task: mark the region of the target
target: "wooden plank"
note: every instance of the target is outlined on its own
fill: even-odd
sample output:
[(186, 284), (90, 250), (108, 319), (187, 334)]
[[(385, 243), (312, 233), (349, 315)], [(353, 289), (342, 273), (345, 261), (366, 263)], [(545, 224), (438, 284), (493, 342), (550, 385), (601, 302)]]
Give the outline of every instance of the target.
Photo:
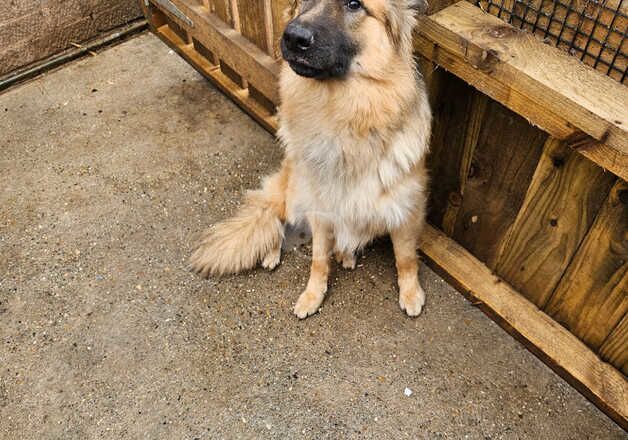
[(430, 78), (431, 98), (433, 102), (433, 124), (428, 167), (431, 176), (437, 176), (438, 184), (432, 186), (430, 193), (430, 202), (429, 219), (431, 223), (437, 225), (449, 236), (453, 233), (455, 222), (461, 203), (472, 156), (478, 139), (480, 123), (484, 116), (487, 104), (487, 98), (456, 77), (441, 69), (432, 73)]
[(592, 160), (623, 178), (628, 179), (628, 88), (582, 64), (576, 59), (555, 48), (545, 45), (533, 36), (517, 30), (495, 17), (464, 1), (455, 4), (423, 20), (418, 28), (419, 37), (416, 48), (425, 56), (438, 62), (455, 74), (462, 76), (476, 87), (521, 114), (559, 139), (569, 141)]
[(278, 59), (282, 56), (279, 47), (279, 42), (285, 27), (289, 18), (289, 13), (288, 9), (290, 6), (290, 0), (265, 0), (270, 3), (272, 22), (272, 27), (273, 31), (271, 36), (274, 58)]
[(268, 53), (269, 48), (266, 34), (264, 0), (237, 0), (240, 24), (240, 30), (242, 35), (248, 39), (265, 52)]
[(623, 375), (610, 365), (602, 361), (583, 343), (495, 275), (484, 265), (451, 239), (432, 227), (427, 225), (420, 239), (420, 248), (427, 258), (429, 263), (463, 294), (507, 331), (519, 339), (523, 344), (611, 417), (624, 429), (628, 429), (628, 383)]
[[(267, 0), (236, 0), (235, 2), (238, 13), (240, 33), (264, 52), (274, 57), (272, 45), (269, 44), (272, 40), (272, 23), (271, 10), (266, 8), (271, 3)], [(264, 93), (255, 87), (250, 85), (250, 96), (269, 109), (274, 107), (264, 95)]]
[[(601, 61), (597, 66), (597, 70), (607, 73), (608, 65), (615, 64), (619, 71), (613, 71), (610, 76), (621, 82), (622, 72), (626, 67), (626, 57), (615, 57), (615, 48), (620, 46), (623, 32), (628, 22), (626, 15), (628, 11), (628, 4), (619, 0), (609, 0), (602, 2), (573, 2), (571, 6), (574, 12), (565, 16), (567, 25), (563, 27), (559, 20), (550, 20), (546, 17), (556, 14), (556, 3), (547, 1), (532, 0), (530, 7), (522, 2), (516, 3), (512, 0), (507, 0), (499, 5), (482, 0), (479, 6), (485, 11), (494, 15), (500, 15), (503, 20), (512, 24), (516, 27), (521, 27), (522, 23), (521, 18), (525, 12), (526, 22), (523, 26), (528, 32), (534, 32), (544, 41), (565, 51), (570, 51), (580, 58), (585, 51), (583, 61), (594, 67), (598, 53)], [(516, 14), (512, 18), (507, 11), (515, 9)], [(622, 13), (618, 15), (614, 14), (610, 11), (619, 9)], [(561, 38), (562, 42), (558, 43), (556, 36), (562, 32)], [(617, 30), (609, 33), (609, 26)], [(597, 41), (607, 41), (603, 46)], [(573, 45), (568, 42), (573, 41)]]
[(622, 320), (605, 341), (600, 348), (599, 353), (600, 357), (614, 366), (628, 376), (628, 314), (625, 314)]
[(480, 131), (467, 176), (460, 208), (455, 221), (454, 239), (491, 268), (495, 267), (500, 244), (506, 236), (520, 209), (542, 151), (547, 135), (537, 128), (531, 126), (522, 118), (496, 102), (491, 101), (486, 111), (486, 116), (480, 125)]
[(546, 313), (568, 328), (577, 336), (595, 350), (600, 347), (609, 334), (628, 311), (628, 183), (618, 180), (609, 195), (592, 227), (545, 308)]
[[(277, 62), (233, 29), (229, 27), (213, 14), (209, 13), (202, 5), (193, 0), (171, 0), (187, 17), (193, 21), (194, 26), (187, 28), (188, 33), (206, 47), (211, 49), (217, 56), (271, 101), (276, 104), (279, 99), (276, 85), (279, 69)], [(176, 17), (170, 17), (173, 21), (177, 21)], [(184, 23), (178, 22), (181, 26), (185, 26)]]
[(211, 0), (211, 12), (213, 12), (226, 24), (231, 27), (233, 27), (233, 23), (231, 10), (229, 0)]
[(613, 184), (615, 178), (587, 159), (574, 152), (558, 140), (550, 138), (546, 144), (522, 206), (508, 236), (501, 246), (496, 272), (539, 307), (544, 306), (588, 231)]

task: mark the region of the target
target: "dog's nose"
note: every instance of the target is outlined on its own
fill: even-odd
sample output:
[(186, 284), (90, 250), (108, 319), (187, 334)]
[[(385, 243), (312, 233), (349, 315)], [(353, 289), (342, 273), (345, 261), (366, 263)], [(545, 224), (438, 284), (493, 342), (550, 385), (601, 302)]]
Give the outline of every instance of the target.
[(306, 52), (311, 47), (314, 42), (314, 32), (302, 24), (294, 22), (291, 22), (287, 27), (284, 33), (283, 37), (287, 47), (291, 50), (294, 51)]

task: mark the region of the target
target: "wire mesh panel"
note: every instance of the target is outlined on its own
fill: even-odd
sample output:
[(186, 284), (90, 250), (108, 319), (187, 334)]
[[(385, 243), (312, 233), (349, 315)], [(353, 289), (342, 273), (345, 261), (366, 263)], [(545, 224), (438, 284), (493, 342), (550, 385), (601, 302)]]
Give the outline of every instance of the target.
[(628, 1), (620, 0), (476, 0), (476, 4), (485, 11), (495, 15), (514, 26), (533, 33), (548, 43), (565, 50), (585, 63), (625, 84), (628, 64), (625, 41), (628, 25)]

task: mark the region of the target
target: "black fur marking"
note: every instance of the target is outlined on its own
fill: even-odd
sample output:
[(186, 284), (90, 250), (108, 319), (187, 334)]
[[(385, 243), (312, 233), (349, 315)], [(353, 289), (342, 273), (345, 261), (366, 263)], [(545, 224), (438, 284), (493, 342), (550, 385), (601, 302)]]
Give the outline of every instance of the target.
[[(343, 28), (342, 24), (328, 13), (330, 12), (326, 11), (312, 20), (303, 21), (299, 15), (287, 25), (280, 45), (283, 57), (298, 75), (321, 80), (346, 76), (352, 61), (358, 51), (358, 47), (350, 38)], [(299, 44), (297, 36), (308, 34), (313, 36), (312, 41), (307, 45)]]

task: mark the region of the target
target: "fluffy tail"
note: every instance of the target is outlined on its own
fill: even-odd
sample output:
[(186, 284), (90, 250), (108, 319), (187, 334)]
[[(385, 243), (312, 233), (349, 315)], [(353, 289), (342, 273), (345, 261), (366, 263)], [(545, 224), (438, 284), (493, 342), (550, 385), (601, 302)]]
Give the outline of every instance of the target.
[(248, 192), (242, 205), (233, 217), (217, 224), (206, 232), (189, 260), (190, 268), (204, 277), (234, 273), (253, 268), (263, 259), (265, 266), (272, 268), (278, 264), (283, 234), (283, 223), (286, 217), (286, 190), (290, 174), (290, 167), (287, 161), (283, 161), (280, 171), (265, 179), (262, 189)]

